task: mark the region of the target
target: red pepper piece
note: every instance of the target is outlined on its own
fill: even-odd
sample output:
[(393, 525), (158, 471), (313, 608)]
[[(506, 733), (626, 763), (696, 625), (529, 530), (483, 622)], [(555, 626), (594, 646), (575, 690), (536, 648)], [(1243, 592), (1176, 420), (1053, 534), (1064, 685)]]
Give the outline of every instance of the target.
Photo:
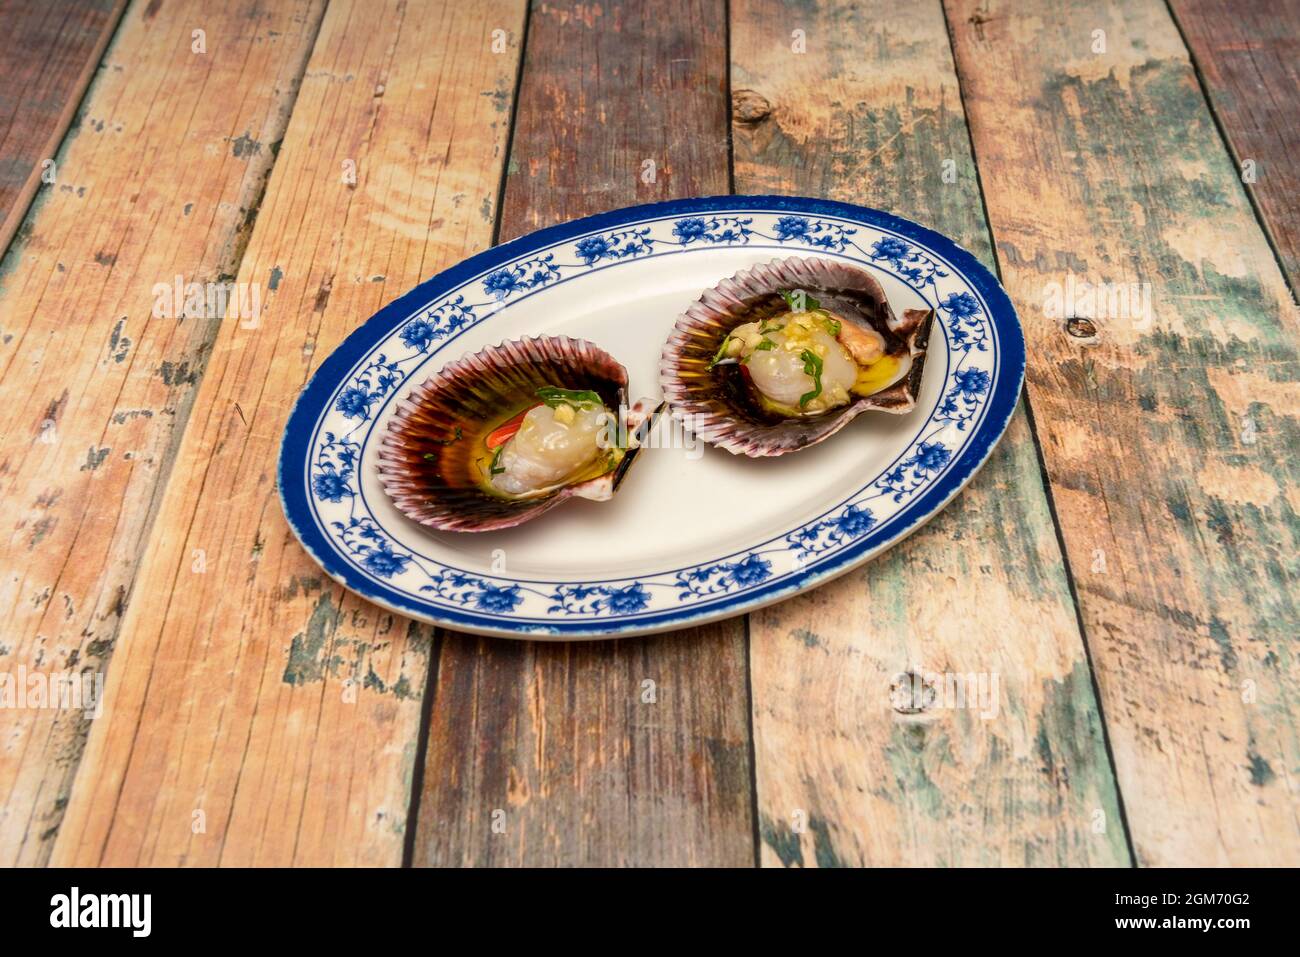
[(527, 413), (542, 403), (538, 403), (522, 411), (494, 430), (487, 436), (486, 445), (488, 449), (495, 449), (504, 444), (518, 432)]

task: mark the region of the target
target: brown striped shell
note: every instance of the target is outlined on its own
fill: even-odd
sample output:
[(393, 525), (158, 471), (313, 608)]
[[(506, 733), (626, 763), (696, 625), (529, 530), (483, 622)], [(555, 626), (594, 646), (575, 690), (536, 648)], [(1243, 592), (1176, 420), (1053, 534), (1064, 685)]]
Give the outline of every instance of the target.
[[(705, 291), (678, 320), (661, 354), (661, 383), (669, 407), (684, 417), (698, 437), (730, 452), (754, 457), (777, 456), (822, 442), (867, 410), (903, 413), (915, 408), (934, 311), (907, 309), (900, 318), (894, 314), (878, 281), (863, 268), (826, 259), (786, 258), (749, 268)], [(881, 391), (817, 415), (782, 416), (765, 408), (756, 400), (739, 364), (710, 365), (727, 335), (738, 326), (790, 311), (780, 291), (804, 290), (843, 321), (865, 324), (884, 336), (887, 354), (910, 357), (911, 367), (901, 380)]]
[[(627, 405), (627, 372), (614, 358), (588, 341), (559, 336), (527, 338), (504, 342), (447, 364), (400, 402), (378, 449), (380, 482), (401, 512), (422, 525), (449, 531), (485, 531), (508, 528), (536, 517), (573, 496), (601, 501), (611, 498), (639, 450), (631, 447), (611, 472), (527, 498), (512, 498), (488, 493), (479, 482), (475, 462), (484, 452), (486, 435), (520, 412), (537, 404), (536, 389), (545, 386), (595, 391), (613, 414)], [(628, 413), (629, 433), (645, 420), (645, 407), (640, 403)]]

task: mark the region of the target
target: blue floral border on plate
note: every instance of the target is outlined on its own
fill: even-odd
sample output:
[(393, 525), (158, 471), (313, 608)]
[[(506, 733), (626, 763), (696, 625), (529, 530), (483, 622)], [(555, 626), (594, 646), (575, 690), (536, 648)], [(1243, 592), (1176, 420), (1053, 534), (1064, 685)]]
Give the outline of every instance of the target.
[[(995, 278), (967, 251), (929, 229), (887, 213), (833, 201), (773, 196), (722, 196), (630, 207), (541, 230), (463, 261), (389, 304), (354, 332), (319, 367), (288, 417), (277, 479), (286, 517), (305, 547), (333, 579), (369, 599), (397, 611), (457, 628), (521, 637), (618, 635), (680, 627), (757, 608), (842, 573), (911, 532), (953, 497), (983, 463), (1013, 414), (1025, 373), (1025, 343), (1013, 306)], [(419, 353), (482, 318), (451, 293), (478, 276), (489, 304), (531, 294), (559, 280), (563, 269), (655, 253), (648, 221), (676, 218), (670, 245), (681, 247), (748, 244), (751, 234), (746, 213), (778, 216), (769, 240), (835, 256), (852, 243), (853, 228), (821, 219), (840, 218), (897, 234), (860, 251), (918, 290), (933, 285), (945, 260), (984, 301), (989, 327), (984, 329), (981, 306), (966, 294), (938, 302), (950, 350), (985, 349), (982, 337), (996, 333), (996, 373), (958, 369), (929, 421), (974, 427), (956, 455), (922, 440), (911, 456), (876, 478), (877, 493), (913, 499), (883, 523), (858, 502), (831, 519), (829, 512), (785, 537), (786, 547), (809, 559), (808, 566), (777, 578), (761, 552), (678, 571), (674, 584), (684, 605), (649, 612), (643, 583), (557, 583), (545, 597), (555, 620), (509, 618), (520, 599), (519, 584), (499, 584), (446, 566), (429, 575), (430, 602), (421, 602), (381, 581), (402, 570), (405, 558), (367, 518), (339, 528), (331, 541), (314, 515), (312, 497), (349, 494), (344, 484), (360, 460), (360, 450), (332, 435), (318, 446), (314, 438), (324, 414), (331, 409), (366, 420), (395, 393), (404, 376), (383, 355), (365, 361), (400, 326), (402, 342)], [(573, 238), (577, 264), (556, 263), (552, 247)], [(908, 239), (936, 254), (939, 262), (908, 246)]]

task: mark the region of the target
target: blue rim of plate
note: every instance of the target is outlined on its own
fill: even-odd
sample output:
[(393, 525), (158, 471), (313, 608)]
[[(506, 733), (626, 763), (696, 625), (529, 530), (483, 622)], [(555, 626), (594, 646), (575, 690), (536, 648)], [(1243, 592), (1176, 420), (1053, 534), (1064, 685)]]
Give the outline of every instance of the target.
[[(276, 479), (286, 519), (306, 550), (331, 578), (363, 597), (393, 611), (447, 627), (500, 636), (532, 639), (614, 637), (686, 627), (747, 612), (824, 583), (897, 543), (942, 509), (982, 467), (1014, 414), (1025, 375), (1025, 341), (1015, 309), (997, 279), (967, 250), (933, 230), (886, 212), (831, 200), (777, 196), (716, 196), (632, 206), (544, 228), (471, 257), (438, 274), (392, 302), (351, 333), (314, 373), (287, 418)], [(489, 610), (458, 608), (417, 600), (363, 572), (322, 530), (313, 508), (310, 477), (317, 431), (347, 376), (386, 338), (426, 306), (499, 267), (526, 262), (529, 254), (590, 234), (673, 217), (713, 216), (727, 213), (839, 218), (908, 239), (950, 264), (983, 301), (996, 342), (996, 366), (980, 416), (968, 438), (937, 479), (900, 510), (829, 556), (754, 587), (688, 605), (633, 615), (573, 620), (513, 620)], [(805, 238), (802, 253), (827, 253)]]

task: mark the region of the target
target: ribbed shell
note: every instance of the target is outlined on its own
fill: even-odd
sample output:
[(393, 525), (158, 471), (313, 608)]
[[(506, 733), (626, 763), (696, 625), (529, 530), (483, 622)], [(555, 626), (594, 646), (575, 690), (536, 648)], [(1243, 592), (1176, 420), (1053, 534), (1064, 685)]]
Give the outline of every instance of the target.
[(636, 450), (629, 450), (615, 470), (596, 478), (557, 489), (542, 497), (514, 500), (489, 494), (476, 481), (474, 460), (484, 454), (486, 435), (519, 412), (537, 403), (536, 389), (546, 386), (595, 391), (613, 414), (627, 403), (627, 373), (623, 366), (591, 342), (564, 337), (537, 337), (507, 341), (450, 363), (413, 390), (390, 421), (378, 453), (380, 482), (401, 512), (418, 523), (442, 530), (475, 532), (509, 528), (536, 517), (573, 495), (602, 501), (611, 497), (631, 464)]
[[(787, 258), (751, 267), (705, 291), (678, 320), (661, 354), (661, 384), (669, 407), (686, 418), (698, 437), (730, 452), (754, 457), (777, 456), (822, 442), (867, 410), (906, 413), (915, 406), (924, 363), (926, 345), (934, 311), (905, 309), (902, 319), (894, 314), (878, 281), (863, 268), (823, 259)], [(780, 291), (803, 290), (842, 319), (868, 325), (885, 337), (887, 354), (911, 356), (911, 369), (901, 381), (871, 396), (854, 398), (849, 404), (812, 417), (781, 417), (763, 408), (754, 399), (738, 364), (708, 367), (726, 335), (737, 326), (789, 311)]]

